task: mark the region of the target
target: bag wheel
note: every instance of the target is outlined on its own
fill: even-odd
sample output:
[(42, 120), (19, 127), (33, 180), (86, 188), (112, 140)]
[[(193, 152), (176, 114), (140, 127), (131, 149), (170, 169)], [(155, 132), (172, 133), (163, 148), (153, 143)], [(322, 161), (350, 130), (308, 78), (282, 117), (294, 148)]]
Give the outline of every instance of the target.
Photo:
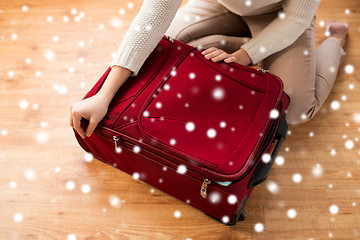
[(247, 216), (245, 210), (243, 209), (240, 214), (238, 220), (238, 221), (242, 221), (246, 220)]

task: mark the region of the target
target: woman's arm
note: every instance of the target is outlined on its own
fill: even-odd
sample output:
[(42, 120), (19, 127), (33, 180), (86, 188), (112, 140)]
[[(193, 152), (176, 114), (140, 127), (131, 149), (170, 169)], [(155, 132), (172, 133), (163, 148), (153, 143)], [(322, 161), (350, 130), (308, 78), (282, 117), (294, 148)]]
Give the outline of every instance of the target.
[(146, 59), (155, 48), (170, 25), (176, 13), (182, 2), (182, 0), (144, 0), (141, 8), (123, 39), (121, 44), (111, 64), (111, 67), (115, 65), (124, 67), (129, 69), (133, 72), (131, 76), (136, 76)]
[[(108, 107), (114, 96), (117, 91), (128, 78), (131, 74), (131, 70), (118, 66), (114, 66), (111, 70), (106, 80), (100, 90), (97, 94), (91, 97), (76, 103), (71, 106), (70, 125), (72, 127), (84, 138), (85, 136), (90, 137), (97, 126), (98, 122), (100, 122), (107, 112)], [(90, 121), (85, 133), (81, 127), (81, 119), (84, 118)]]
[[(131, 76), (136, 76), (146, 59), (155, 48), (168, 28), (183, 0), (144, 0), (142, 6), (123, 39), (118, 51), (111, 64), (112, 68), (105, 82), (99, 92), (95, 95), (82, 101), (73, 104), (71, 108), (70, 124), (83, 138), (91, 136), (98, 123), (103, 119), (107, 112), (108, 107), (115, 94), (125, 81)], [(85, 133), (80, 126), (82, 117), (90, 121)]]
[(256, 64), (263, 59), (272, 54), (284, 49), (293, 43), (310, 25), (320, 3), (320, 0), (283, 0), (283, 13), (276, 18), (254, 37), (248, 41), (241, 47), (247, 52), (251, 59), (253, 64)]

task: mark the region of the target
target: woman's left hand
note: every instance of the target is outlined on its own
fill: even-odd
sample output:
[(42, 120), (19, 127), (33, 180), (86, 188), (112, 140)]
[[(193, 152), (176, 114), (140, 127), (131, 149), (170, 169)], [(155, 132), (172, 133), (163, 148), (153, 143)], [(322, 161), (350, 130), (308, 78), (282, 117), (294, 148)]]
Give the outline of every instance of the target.
[(209, 60), (211, 59), (214, 62), (216, 62), (224, 60), (224, 62), (229, 63), (235, 62), (244, 65), (248, 65), (251, 63), (251, 59), (245, 51), (245, 50), (241, 48), (241, 49), (237, 51), (232, 54), (229, 54), (222, 50), (214, 47), (211, 47), (201, 52), (204, 57)]

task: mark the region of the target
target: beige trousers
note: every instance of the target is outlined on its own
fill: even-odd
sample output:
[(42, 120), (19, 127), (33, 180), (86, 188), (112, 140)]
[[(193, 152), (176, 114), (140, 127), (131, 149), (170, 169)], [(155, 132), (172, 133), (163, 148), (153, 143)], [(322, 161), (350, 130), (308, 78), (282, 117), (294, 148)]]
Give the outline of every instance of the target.
[[(317, 113), (329, 94), (335, 81), (338, 69), (343, 60), (345, 53), (339, 42), (333, 39), (326, 39), (315, 51), (315, 16), (312, 23), (298, 39), (292, 44), (283, 50), (271, 55), (258, 63), (259, 67), (266, 69), (283, 79), (285, 92), (290, 96), (291, 100), (286, 118), (289, 124), (296, 124), (308, 121)], [(202, 48), (206, 49), (212, 46), (219, 48), (229, 53), (232, 53), (240, 49), (242, 44), (248, 40), (253, 36), (255, 36), (275, 18), (278, 16), (277, 12), (273, 12), (261, 15), (251, 16), (239, 16), (231, 12), (221, 5), (215, 0), (193, 0), (181, 7), (176, 14), (174, 19), (165, 34), (195, 47), (201, 46)]]

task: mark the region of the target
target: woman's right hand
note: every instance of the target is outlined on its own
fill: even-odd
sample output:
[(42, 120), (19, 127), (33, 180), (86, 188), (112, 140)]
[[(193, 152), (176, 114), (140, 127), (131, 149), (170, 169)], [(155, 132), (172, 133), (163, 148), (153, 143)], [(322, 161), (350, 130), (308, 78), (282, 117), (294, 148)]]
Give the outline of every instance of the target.
[[(74, 128), (78, 132), (82, 138), (89, 137), (91, 136), (97, 125), (104, 117), (106, 115), (109, 105), (117, 91), (130, 76), (132, 71), (126, 68), (119, 66), (113, 66), (110, 72), (101, 88), (97, 94), (93, 96), (78, 102), (72, 105), (71, 107), (70, 126)], [(90, 121), (85, 133), (81, 126), (81, 119), (83, 118), (84, 118)]]
[[(96, 95), (75, 103), (71, 107), (70, 126), (74, 128), (78, 132), (82, 138), (91, 136), (97, 125), (104, 117), (106, 115), (108, 108), (108, 104), (102, 95), (96, 94)], [(85, 133), (81, 126), (81, 119), (84, 118), (88, 120), (89, 124)]]

